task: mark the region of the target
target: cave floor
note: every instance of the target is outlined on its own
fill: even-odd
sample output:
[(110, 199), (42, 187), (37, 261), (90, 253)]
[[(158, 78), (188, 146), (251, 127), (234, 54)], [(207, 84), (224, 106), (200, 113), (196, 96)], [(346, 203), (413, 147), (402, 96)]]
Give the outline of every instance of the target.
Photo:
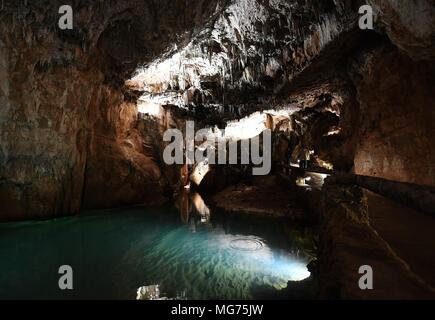
[(435, 219), (423, 213), (407, 207), (384, 197), (369, 191), (365, 190), (368, 201), (369, 216), (371, 225), (396, 253), (401, 258), (408, 264), (412, 271), (422, 278), (425, 282), (433, 287), (435, 287), (435, 251)]

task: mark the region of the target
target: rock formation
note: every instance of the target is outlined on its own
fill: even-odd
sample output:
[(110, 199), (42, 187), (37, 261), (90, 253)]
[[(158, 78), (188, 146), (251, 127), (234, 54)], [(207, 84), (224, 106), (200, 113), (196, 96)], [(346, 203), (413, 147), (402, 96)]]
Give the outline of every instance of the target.
[(292, 133), (282, 135), (281, 154), (287, 154), (283, 145), (297, 149), (303, 144), (312, 149), (314, 159), (320, 164), (365, 175), (431, 186), (435, 183), (433, 130), (434, 110), (431, 95), (435, 81), (434, 50), (435, 14), (432, 0), (419, 0), (412, 4), (408, 1), (370, 0), (376, 15), (374, 31), (358, 29), (358, 8), (365, 2), (356, 0), (310, 1), (277, 0), (193, 1), (73, 1), (74, 30), (61, 30), (57, 28), (59, 1), (40, 0), (19, 2), (3, 1), (0, 16), (0, 179), (1, 219), (43, 218), (78, 213), (81, 209), (153, 202), (172, 192), (177, 179), (177, 168), (168, 168), (161, 160), (163, 144), (160, 136), (168, 128), (181, 127), (187, 118), (200, 119), (206, 125), (223, 127), (227, 122), (264, 110), (291, 110)]

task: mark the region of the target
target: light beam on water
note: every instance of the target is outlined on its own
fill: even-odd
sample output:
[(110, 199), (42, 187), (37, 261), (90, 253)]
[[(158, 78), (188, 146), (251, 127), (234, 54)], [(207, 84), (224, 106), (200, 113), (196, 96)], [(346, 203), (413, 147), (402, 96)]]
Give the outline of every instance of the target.
[[(173, 206), (165, 207), (120, 209), (88, 213), (79, 217), (65, 218), (50, 221), (0, 224), (0, 298), (14, 298), (97, 299), (114, 298), (135, 299), (137, 288), (145, 285), (160, 284), (162, 294), (172, 297), (184, 291), (189, 299), (244, 299), (257, 298), (269, 288), (284, 288), (289, 280), (301, 280), (309, 276), (307, 269), (309, 246), (305, 240), (297, 238), (291, 239), (290, 245), (279, 221), (212, 211), (208, 220), (199, 214), (192, 213), (184, 224)], [(70, 292), (60, 291), (57, 286), (59, 265), (70, 264), (74, 271), (74, 290)]]

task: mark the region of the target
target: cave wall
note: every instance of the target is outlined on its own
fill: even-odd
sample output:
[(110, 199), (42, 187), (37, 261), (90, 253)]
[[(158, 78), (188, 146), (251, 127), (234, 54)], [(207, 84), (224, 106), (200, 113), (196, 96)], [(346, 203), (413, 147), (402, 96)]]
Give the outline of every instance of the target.
[[(146, 202), (173, 180), (174, 172), (167, 178), (149, 145), (155, 133), (150, 125), (138, 118), (137, 90), (143, 93), (145, 87), (135, 85), (125, 88), (124, 84), (136, 69), (158, 59), (162, 61), (187, 47), (206, 58), (225, 54), (230, 61), (218, 74), (217, 82), (227, 90), (227, 102), (246, 104), (250, 112), (252, 98), (267, 97), (271, 99), (256, 102), (262, 109), (299, 104), (302, 109), (310, 101), (289, 101), (290, 84), (301, 74), (319, 75), (312, 66), (320, 59), (327, 66), (331, 57), (349, 53), (356, 46), (350, 39), (343, 36), (356, 28), (358, 6), (364, 2), (356, 0), (316, 1), (249, 1), (165, 0), (73, 1), (75, 28), (71, 31), (60, 31), (57, 26), (61, 1), (53, 0), (3, 1), (0, 17), (0, 186), (0, 219), (38, 218), (76, 213), (83, 207), (92, 208)], [(430, 100), (430, 89), (433, 82), (433, 33), (434, 27), (433, 0), (420, 0), (412, 8), (406, 1), (370, 0), (379, 15), (376, 27), (379, 34), (387, 34), (397, 49), (369, 52), (357, 58), (357, 66), (350, 71), (351, 82), (345, 77), (339, 81), (345, 84), (318, 91), (320, 95), (327, 93), (341, 104), (343, 132), (338, 143), (324, 144), (319, 153), (347, 170), (351, 167), (356, 141), (354, 130), (361, 112), (361, 134), (355, 160), (355, 172), (405, 181), (433, 184), (433, 168), (426, 169), (434, 159), (433, 143), (426, 137), (432, 137), (433, 104)], [(330, 47), (335, 48), (329, 56), (322, 53)], [(403, 138), (407, 143), (405, 148), (398, 147)], [(307, 98), (316, 100), (317, 96), (308, 92)], [(388, 157), (381, 165), (381, 156)], [(382, 110), (379, 117), (376, 110)]]
[(86, 162), (82, 208), (105, 208), (140, 203), (152, 203), (160, 200), (161, 189), (160, 184), (161, 172), (152, 153), (147, 148), (147, 138), (138, 127), (138, 113), (136, 104), (125, 100), (123, 94), (118, 90), (105, 86), (101, 86), (94, 96), (93, 102), (89, 109), (88, 118), (91, 127)]
[[(87, 130), (87, 110), (93, 98), (93, 88), (97, 87), (102, 80), (102, 75), (96, 70), (81, 71), (81, 65), (84, 58), (80, 49), (59, 44), (52, 34), (30, 30), (20, 30), (18, 26), (10, 33), (5, 33), (10, 27), (2, 22), (1, 28), (4, 36), (1, 41), (4, 61), (1, 73), (2, 90), (0, 116), (0, 189), (1, 217), (17, 219), (29, 217), (42, 217), (65, 213), (76, 212), (80, 209), (88, 135)], [(69, 61), (59, 50), (70, 50)], [(54, 56), (48, 52), (54, 50)]]
[(377, 20), (376, 26), (377, 30), (387, 34), (394, 45), (409, 56), (416, 61), (430, 61), (435, 59), (435, 0), (368, 0), (368, 3), (373, 7), (375, 16)]
[[(322, 157), (332, 162), (337, 170), (351, 170), (358, 174), (377, 177), (389, 180), (434, 186), (435, 142), (432, 138), (435, 130), (434, 121), (435, 104), (433, 100), (435, 73), (434, 67), (435, 23), (435, 2), (431, 0), (406, 1), (370, 0), (375, 12), (375, 32), (360, 31), (358, 35), (352, 35), (352, 39), (359, 39), (360, 45), (354, 45), (354, 49), (346, 52), (350, 42), (332, 41), (332, 51), (321, 54), (316, 61), (299, 75), (292, 84), (291, 97), (303, 108), (313, 108), (321, 96), (333, 97), (340, 102), (340, 126), (342, 130), (338, 135), (321, 139), (308, 135), (307, 139)], [(317, 125), (312, 122), (309, 126)]]
[(351, 74), (357, 90), (357, 98), (360, 104), (361, 119), (360, 130), (360, 138), (355, 157), (355, 173), (364, 175), (380, 177), (391, 180), (434, 186), (435, 182), (435, 143), (433, 138), (435, 134), (435, 105), (433, 94), (435, 87), (435, 61), (414, 61), (404, 53), (391, 46), (385, 46), (360, 56), (354, 63)]
[(435, 182), (434, 164), (435, 160), (435, 142), (433, 138), (435, 131), (435, 104), (433, 97), (435, 78), (435, 1), (431, 0), (404, 1), (378, 0), (370, 0), (377, 16), (376, 31), (386, 34), (391, 42), (360, 54), (352, 61), (349, 74), (355, 86), (361, 114), (359, 143), (355, 155), (355, 172), (363, 175), (374, 176), (397, 181), (433, 186)]
[[(120, 85), (137, 64), (146, 62), (160, 54), (171, 44), (184, 42), (191, 38), (196, 27), (207, 23), (225, 2), (221, 1), (138, 1), (132, 0), (110, 1), (71, 1), (74, 12), (74, 29), (63, 31), (58, 28), (58, 9), (64, 2), (53, 0), (38, 0), (34, 1), (3, 1), (0, 15), (0, 220), (42, 218), (77, 213), (82, 207), (83, 195), (89, 192), (95, 193), (96, 199), (85, 198), (85, 204), (90, 207), (121, 204), (138, 202), (155, 184), (147, 182), (156, 180), (159, 173), (152, 163), (148, 170), (149, 159), (140, 153), (139, 139), (133, 139), (132, 145), (125, 141), (136, 132), (127, 132), (134, 124), (128, 103), (124, 103)], [(124, 34), (117, 31), (123, 30), (129, 33)]]
[[(145, 1), (132, 0), (110, 1), (71, 1), (74, 12), (74, 30), (63, 31), (58, 28), (58, 9), (64, 3), (56, 0), (38, 0), (34, 1), (2, 1), (0, 25), (0, 82), (1, 86), (0, 133), (0, 181), (1, 219), (18, 219), (48, 217), (76, 213), (83, 207), (95, 207), (119, 205), (147, 201), (151, 191), (158, 191), (161, 185), (161, 172), (146, 149), (146, 131), (138, 132), (137, 106), (124, 96), (123, 83), (138, 65), (145, 65), (162, 55), (170, 56), (175, 44), (183, 49), (192, 39), (200, 39), (215, 31), (223, 33), (221, 52), (232, 47), (241, 58), (251, 45), (260, 43), (266, 50), (261, 56), (268, 57), (252, 80), (259, 83), (265, 72), (280, 82), (282, 77), (278, 69), (289, 68), (288, 77), (305, 67), (327, 42), (348, 26), (348, 13), (354, 17), (356, 12), (349, 10), (355, 5), (340, 1), (338, 7), (322, 2), (271, 1), (263, 3), (241, 0), (234, 3), (222, 0), (175, 1), (171, 0)], [(236, 68), (238, 74), (255, 73), (251, 69), (258, 64), (259, 55), (254, 52), (251, 60), (244, 56), (246, 66)], [(288, 53), (273, 49), (273, 45), (292, 42)], [(293, 19), (284, 19), (281, 12), (292, 12)], [(287, 65), (274, 68), (276, 57)], [(240, 40), (240, 31), (245, 38)]]

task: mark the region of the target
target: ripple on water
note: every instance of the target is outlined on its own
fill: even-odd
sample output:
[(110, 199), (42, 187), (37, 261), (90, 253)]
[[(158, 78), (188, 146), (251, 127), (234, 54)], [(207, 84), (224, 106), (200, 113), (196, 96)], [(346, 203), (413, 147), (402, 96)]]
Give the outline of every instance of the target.
[[(281, 231), (279, 223), (269, 220), (259, 223), (258, 218), (241, 217), (242, 221), (226, 214), (215, 213), (212, 217), (210, 226), (198, 228), (194, 234), (170, 212), (122, 212), (122, 220), (117, 211), (112, 214), (61, 220), (48, 223), (22, 227), (14, 225), (14, 232), (1, 232), (0, 251), (5, 256), (14, 258), (1, 262), (0, 274), (4, 275), (0, 281), (0, 297), (18, 297), (29, 287), (42, 289), (35, 291), (34, 297), (39, 298), (45, 292), (44, 298), (56, 298), (59, 294), (57, 289), (46, 293), (46, 287), (39, 284), (51, 281), (52, 274), (46, 270), (55, 270), (67, 257), (73, 265), (82, 265), (88, 277), (94, 279), (92, 286), (80, 281), (76, 292), (78, 298), (112, 298), (135, 299), (138, 286), (159, 284), (164, 295), (174, 297), (183, 291), (189, 299), (255, 299), (270, 295), (270, 289), (283, 289), (289, 280), (299, 281), (309, 276), (307, 268), (308, 257), (296, 253), (304, 249), (294, 237), (289, 247)], [(15, 274), (19, 274), (25, 287), (18, 287)], [(52, 245), (61, 245), (65, 256), (59, 257), (59, 250)], [(34, 253), (42, 251), (46, 259), (39, 259)], [(26, 268), (29, 263), (36, 264), (31, 273)], [(78, 246), (78, 242), (92, 245)], [(38, 271), (38, 279), (32, 276)], [(35, 243), (34, 238), (42, 239)], [(80, 233), (80, 242), (76, 240)]]
[(234, 250), (251, 252), (252, 251), (257, 251), (263, 248), (263, 242), (258, 239), (248, 238), (244, 237), (240, 237), (231, 241), (229, 247)]

